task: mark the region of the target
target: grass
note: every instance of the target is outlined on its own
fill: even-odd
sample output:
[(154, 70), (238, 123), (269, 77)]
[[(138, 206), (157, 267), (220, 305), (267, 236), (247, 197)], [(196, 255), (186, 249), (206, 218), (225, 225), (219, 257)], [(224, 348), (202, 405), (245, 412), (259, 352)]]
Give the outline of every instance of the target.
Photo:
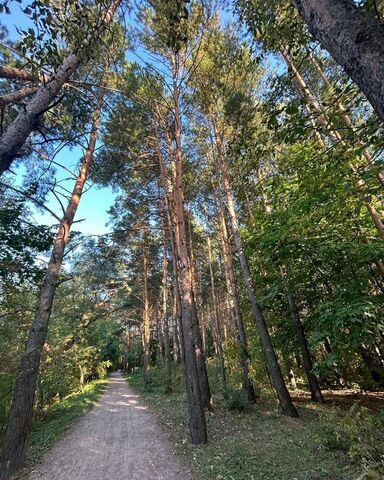
[(75, 392), (69, 395), (48, 409), (42, 418), (36, 421), (33, 425), (29, 446), (27, 458), (27, 465), (30, 466), (38, 462), (46, 451), (50, 449), (53, 445), (68, 429), (74, 421), (85, 413), (95, 404), (106, 387), (107, 383), (107, 379), (100, 379), (87, 384), (82, 391)]
[(169, 388), (165, 383), (161, 371), (154, 369), (146, 385), (141, 372), (131, 373), (127, 378), (130, 384), (139, 392), (155, 413), (159, 422), (168, 435), (177, 453), (182, 456), (190, 466), (196, 478), (202, 480), (349, 480), (358, 478), (361, 470), (359, 465), (350, 461), (345, 451), (329, 449), (323, 446), (317, 435), (321, 430), (321, 420), (327, 413), (329, 407), (310, 404), (300, 407), (300, 419), (293, 419), (279, 415), (274, 405), (262, 402), (248, 411), (242, 412), (231, 411), (219, 395), (214, 396), (214, 408), (212, 413), (207, 415), (209, 442), (206, 446), (193, 446), (189, 444), (186, 420), (186, 403), (180, 371), (176, 375), (173, 392), (165, 393)]

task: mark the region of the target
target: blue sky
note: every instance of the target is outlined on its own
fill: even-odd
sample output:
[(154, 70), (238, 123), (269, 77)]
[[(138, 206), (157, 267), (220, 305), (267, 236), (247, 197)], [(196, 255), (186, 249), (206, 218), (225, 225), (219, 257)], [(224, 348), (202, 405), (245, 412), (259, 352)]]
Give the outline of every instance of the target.
[[(74, 225), (74, 229), (85, 234), (96, 235), (101, 235), (110, 231), (110, 228), (106, 226), (108, 219), (107, 211), (114, 202), (115, 196), (111, 188), (99, 188), (92, 186), (83, 196), (78, 209), (76, 220), (83, 219), (85, 220)], [(4, 14), (0, 14), (0, 22), (8, 28), (10, 39), (14, 40), (19, 37), (16, 27), (20, 29), (27, 29), (33, 25), (28, 18), (22, 11), (23, 5), (16, 2), (10, 2), (11, 15)], [(78, 162), (82, 155), (81, 148), (72, 149), (66, 148), (56, 157), (56, 161), (62, 164), (67, 168), (76, 173)], [(50, 225), (58, 222), (48, 213), (42, 213), (38, 211), (34, 211), (33, 216), (38, 223)], [(60, 216), (61, 210), (59, 203), (53, 195), (49, 195), (47, 206)], [(59, 181), (67, 177), (68, 173), (58, 167), (57, 178)], [(62, 181), (62, 185), (68, 190), (72, 190), (73, 185), (73, 181)], [(19, 168), (19, 173), (23, 170)]]
[[(82, 222), (75, 224), (74, 228), (85, 234), (98, 235), (102, 235), (110, 231), (110, 228), (106, 225), (109, 219), (107, 212), (114, 202), (116, 195), (111, 188), (100, 188), (93, 186), (82, 197), (76, 217), (77, 220), (84, 219)], [(26, 2), (22, 0), (22, 3), (10, 2), (11, 15), (4, 14), (0, 14), (0, 22), (8, 28), (10, 39), (15, 40), (19, 37), (16, 27), (20, 29), (27, 29), (34, 26), (29, 19), (23, 12)], [(68, 148), (63, 150), (55, 160), (62, 164), (67, 168), (76, 173), (77, 164), (82, 155), (81, 149), (77, 148), (71, 150)], [(36, 211), (33, 215), (34, 219), (39, 223), (51, 225), (58, 222), (49, 214)], [(62, 181), (62, 185), (68, 190), (72, 190), (73, 185), (73, 181), (63, 180), (69, 174), (58, 167), (57, 175), (57, 179)], [(61, 208), (59, 203), (55, 197), (52, 195), (48, 197), (47, 206), (60, 216), (61, 214)], [(225, 22), (233, 18), (230, 11), (222, 12), (222, 21)], [(274, 66), (274, 62), (272, 62), (272, 69)]]

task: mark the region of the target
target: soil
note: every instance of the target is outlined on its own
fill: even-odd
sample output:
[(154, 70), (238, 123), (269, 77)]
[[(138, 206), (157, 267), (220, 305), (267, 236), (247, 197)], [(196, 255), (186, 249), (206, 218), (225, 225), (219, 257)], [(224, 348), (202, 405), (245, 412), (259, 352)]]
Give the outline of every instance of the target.
[(41, 463), (28, 475), (28, 480), (185, 480), (192, 478), (189, 470), (173, 452), (167, 438), (157, 425), (155, 418), (133, 390), (129, 386), (121, 374), (116, 372), (111, 377), (108, 385), (99, 402), (71, 428), (44, 458)]

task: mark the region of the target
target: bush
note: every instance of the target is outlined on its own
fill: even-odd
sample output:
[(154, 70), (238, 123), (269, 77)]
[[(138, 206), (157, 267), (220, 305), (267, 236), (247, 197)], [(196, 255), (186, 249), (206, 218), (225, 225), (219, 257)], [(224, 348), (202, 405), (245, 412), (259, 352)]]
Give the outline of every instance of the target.
[(330, 417), (320, 419), (316, 437), (318, 442), (322, 446), (332, 450), (339, 449), (345, 451), (354, 462), (359, 462), (365, 471), (361, 479), (380, 478), (384, 473), (384, 411), (379, 415), (373, 415), (370, 410), (356, 404), (351, 407), (349, 411), (341, 416), (336, 412)]
[(241, 412), (248, 411), (252, 408), (244, 392), (237, 389), (232, 388), (228, 387), (226, 391), (225, 400), (225, 404), (228, 409), (234, 411), (239, 411)]

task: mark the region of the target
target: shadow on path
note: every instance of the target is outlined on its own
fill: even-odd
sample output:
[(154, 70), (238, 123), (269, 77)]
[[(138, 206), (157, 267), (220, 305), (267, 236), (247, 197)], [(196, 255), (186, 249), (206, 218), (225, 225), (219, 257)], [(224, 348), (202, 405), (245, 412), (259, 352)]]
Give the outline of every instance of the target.
[(99, 402), (74, 425), (44, 458), (41, 464), (28, 476), (28, 480), (158, 480), (191, 480), (190, 472), (172, 452), (168, 441), (157, 425), (154, 417), (140, 399), (131, 389), (121, 374), (117, 372), (111, 375), (108, 385)]

